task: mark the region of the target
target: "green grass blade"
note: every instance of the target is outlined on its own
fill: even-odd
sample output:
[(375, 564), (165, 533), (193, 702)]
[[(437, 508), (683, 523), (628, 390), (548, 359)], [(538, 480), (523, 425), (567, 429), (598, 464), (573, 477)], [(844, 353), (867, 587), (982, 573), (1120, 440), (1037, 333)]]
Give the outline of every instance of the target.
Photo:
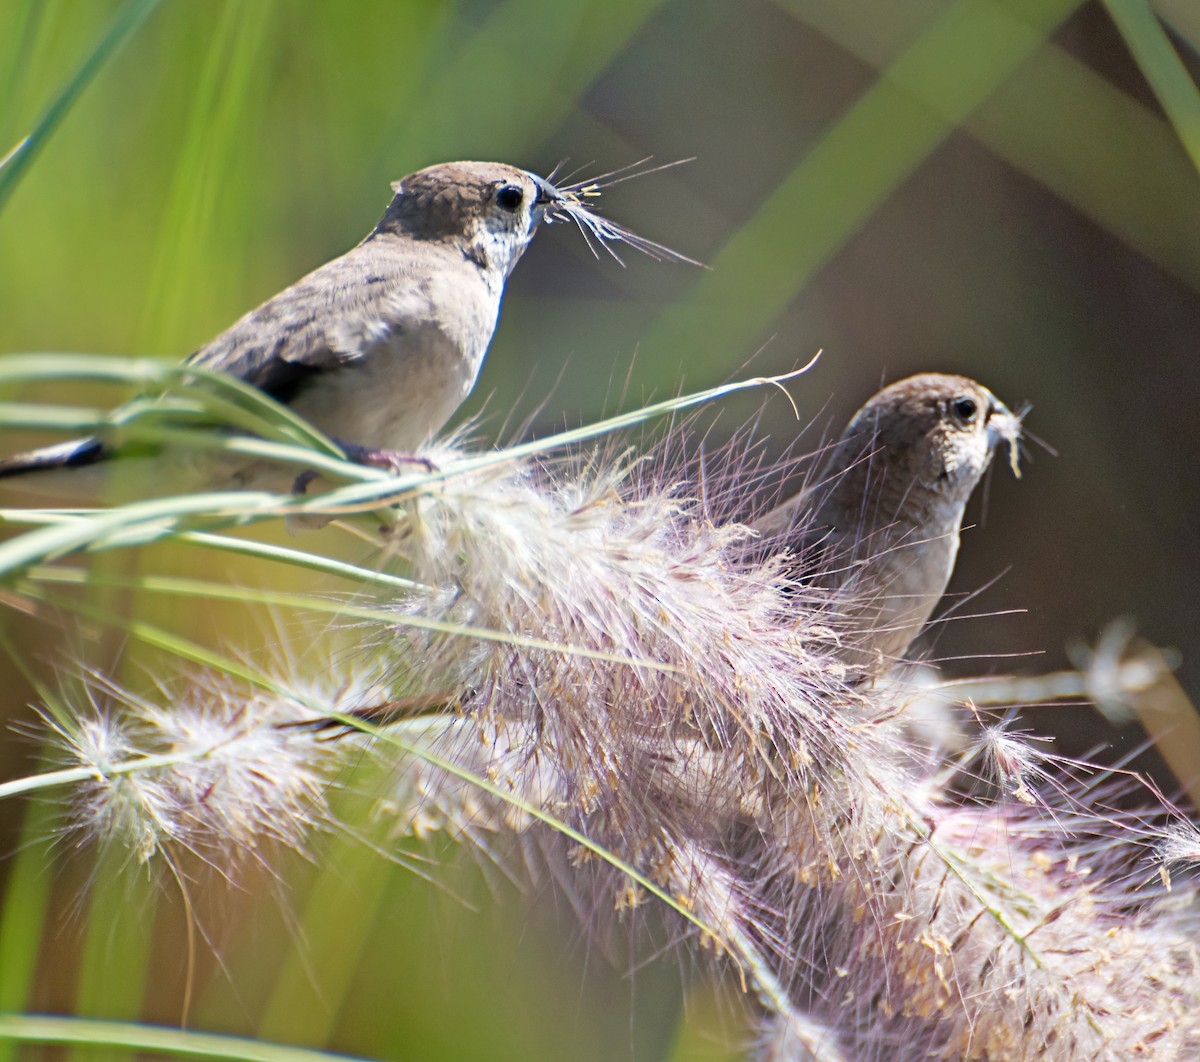
[(189, 387), (194, 379), (204, 381), (216, 392), (226, 392), (231, 400), (255, 412), (265, 424), (275, 426), (284, 438), (289, 438), (333, 456), (341, 455), (340, 449), (307, 421), (297, 415), (287, 406), (276, 401), (258, 388), (232, 375), (183, 363), (174, 367), (167, 376), (178, 379), (182, 386)]
[[(256, 1030), (258, 1035), (271, 1041), (283, 1036), (305, 1043), (325, 1043), (334, 1032), (341, 1007), (352, 987), (360, 956), (376, 929), (375, 923), (387, 895), (387, 888), (398, 868), (373, 847), (346, 831), (331, 838), (332, 849), (322, 852), (321, 870), (306, 898), (300, 932), (293, 937)], [(312, 970), (320, 970), (319, 984), (313, 984)]]
[[(420, 106), (410, 106), (392, 140), (405, 143), (412, 158), (425, 163), (461, 156), (467, 144), (475, 154), (524, 165), (521, 157), (541, 144), (625, 42), (661, 5), (661, 0), (559, 0), (551, 5), (542, 0), (507, 0), (494, 6), (478, 29), (452, 51), (416, 97)], [(504, 85), (504, 92), (480, 92), (485, 85)], [(520, 108), (509, 105), (514, 98), (525, 102)]]
[(38, 529), (0, 545), (0, 575), (20, 571), (31, 565), (62, 556), (103, 540), (109, 535), (148, 525), (162, 524), (165, 529), (173, 529), (189, 517), (246, 519), (274, 512), (285, 497), (262, 492), (243, 492), (229, 491), (155, 500), (101, 512), (90, 518)]
[[(129, 853), (115, 847), (106, 847), (99, 852), (83, 918), (86, 927), (74, 1004), (75, 1012), (83, 1017), (111, 1019), (136, 1019), (141, 1012), (149, 974), (154, 925), (160, 892), (147, 874), (133, 871)], [(67, 1056), (79, 1062), (115, 1062), (133, 1057), (125, 1045), (115, 1043), (104, 1046), (73, 1044)]]
[(56, 566), (31, 569), (26, 575), (30, 583), (109, 586), (158, 593), (332, 614), (342, 620), (361, 620), (399, 628), (408, 627), (431, 632), (517, 646), (530, 649), (667, 672), (677, 672), (677, 667), (647, 658), (634, 657), (528, 637), (512, 632), (446, 622), (396, 611), (388, 608), (363, 605), (340, 599), (295, 593), (246, 588), (184, 577), (146, 575), (131, 579), (111, 576), (97, 576), (84, 569)]
[(183, 444), (321, 469), (356, 483), (310, 498), (256, 491), (195, 494), (137, 503), (45, 526), (0, 545), (0, 576), (80, 550), (136, 545), (195, 529), (190, 522), (244, 524), (292, 513), (358, 512), (406, 498), (451, 476), (464, 475), (579, 443), (748, 389), (770, 386), (778, 387), (810, 368), (815, 359), (797, 371), (775, 377), (753, 378), (658, 402), (599, 422), (498, 451), (465, 457), (434, 472), (392, 477), (385, 472), (301, 448), (254, 438), (206, 431), (139, 426), (135, 430), (139, 439)]
[[(40, 590), (30, 594), (64, 612), (73, 612), (85, 619), (118, 630), (177, 659), (191, 662), (240, 680), (250, 685), (313, 707), (315, 714), (323, 714), (325, 707), (308, 699), (302, 691), (287, 688), (263, 673), (238, 660), (225, 656), (182, 636), (172, 633), (145, 621), (125, 619), (103, 609), (80, 602), (57, 597)], [(62, 582), (84, 581), (66, 579)]]
[(165, 386), (177, 368), (158, 359), (122, 357), (94, 354), (44, 352), (46, 353), (13, 353), (0, 357), (0, 385), (21, 385), (37, 381), (92, 380), (131, 385), (143, 389), (153, 386)]
[[(96, 777), (96, 771), (89, 767), (81, 767), (42, 771), (0, 783), (0, 800), (7, 799), (27, 793), (55, 789), (80, 783)], [(115, 765), (108, 772), (112, 777), (184, 762), (184, 757), (146, 757)], [(0, 994), (7, 1008), (9, 1001), (9, 994)]]
[(295, 504), (289, 511), (304, 512), (353, 512), (376, 507), (388, 499), (399, 500), (414, 493), (422, 486), (431, 486), (444, 479), (465, 475), (569, 447), (646, 423), (650, 420), (714, 401), (743, 391), (766, 387), (778, 388), (791, 400), (782, 384), (803, 374), (816, 363), (818, 354), (798, 370), (776, 376), (751, 378), (668, 399), (580, 427), (549, 435), (500, 450), (466, 456), (433, 472), (343, 487)]
[[(1200, 243), (1200, 198), (1196, 194), (1196, 173), (1169, 126), (1149, 109), (1058, 46), (1048, 42), (1026, 61), (1019, 78), (1011, 78), (965, 122), (963, 129), (979, 143), (1182, 282), (1200, 291), (1200, 261), (1191, 249)], [(882, 0), (870, 0), (869, 17), (863, 17), (863, 8), (824, 4), (816, 0), (777, 0), (781, 7), (870, 66), (884, 68), (890, 60), (896, 41), (910, 38), (921, 25), (919, 9)], [(942, 108), (942, 100), (926, 94), (921, 101), (933, 108)]]
[(226, 1060), (232, 1062), (354, 1062), (355, 1056), (310, 1050), (245, 1038), (141, 1024), (39, 1015), (10, 1014), (0, 1016), (0, 1039), (20, 1043), (114, 1047), (179, 1057)]
[(0, 425), (7, 429), (27, 429), (69, 432), (76, 433), (94, 431), (106, 424), (106, 413), (102, 409), (36, 403), (0, 402)]
[(255, 557), (325, 574), (339, 576), (348, 580), (373, 584), (407, 593), (427, 592), (433, 588), (402, 577), (297, 549), (205, 532), (184, 532), (177, 536), (178, 541), (241, 555)]
[(359, 719), (335, 714), (335, 718), (374, 736), (380, 742), (391, 745), (404, 755), (413, 757), (442, 771), (519, 810), (526, 815), (561, 834), (622, 873), (708, 936), (723, 942), (719, 933), (694, 913), (687, 904), (677, 899), (620, 856), (604, 847), (553, 814), (428, 748), (411, 742), (401, 736), (402, 731), (396, 728), (374, 726)]
[(173, 349), (178, 344), (177, 321), (184, 320), (196, 297), (195, 289), (218, 256), (214, 247), (225, 191), (247, 142), (256, 138), (263, 111), (251, 104), (272, 65), (272, 51), (280, 39), (267, 31), (279, 17), (277, 5), (265, 2), (224, 4), (216, 7), (203, 61), (191, 95), (189, 112), (183, 122), (183, 139), (163, 207), (145, 300), (146, 307), (135, 350)]
[(1200, 8), (1191, 0), (1154, 0), (1154, 8), (1156, 12), (1179, 37), (1194, 51), (1200, 54)]
[(159, 0), (128, 0), (104, 36), (64, 86), (30, 131), (6, 157), (0, 167), (0, 209), (2, 209), (34, 159), (84, 90), (104, 65), (142, 24), (158, 4)]
[[(1035, 11), (1017, 19), (993, 0), (958, 0), (880, 76), (725, 245), (687, 297), (665, 314), (643, 343), (651, 358), (670, 350), (688, 352), (689, 370), (708, 375), (749, 353), (771, 323), (914, 170), (1042, 44), (1048, 35), (1082, 0), (1041, 0)], [(663, 369), (675, 374), (679, 357), (662, 359)]]
[[(431, 588), (417, 582), (379, 570), (284, 546), (208, 532), (183, 531), (172, 534), (172, 540), (238, 555), (273, 561), (294, 567), (339, 577), (352, 581), (382, 586), (406, 593), (428, 592)], [(0, 523), (27, 523), (37, 526), (48, 524), (56, 525), (86, 518), (82, 513), (65, 511), (0, 509)]]
[(1104, 0), (1105, 5), (1139, 67), (1149, 83), (1196, 169), (1200, 173), (1200, 92), (1149, 4), (1144, 0)]
[[(32, 800), (27, 803), (17, 853), (10, 867), (0, 910), (0, 1014), (25, 1009), (29, 1004), (51, 896), (49, 862), (50, 845), (47, 839), (52, 836), (55, 823), (55, 806), (47, 800)], [(0, 1039), (0, 1062), (16, 1062), (18, 1052), (15, 1046)]]
[[(0, 385), (22, 386), (35, 382), (102, 381), (133, 386), (144, 395), (96, 418), (95, 428), (104, 425), (128, 425), (147, 413), (169, 411), (173, 403), (180, 409), (190, 408), (209, 417), (257, 434), (307, 446), (330, 456), (342, 455), (338, 446), (289, 409), (255, 387), (233, 376), (187, 364), (171, 364), (155, 359), (78, 354), (28, 353), (0, 356)], [(46, 406), (61, 411), (63, 430), (83, 430), (84, 420), (71, 421), (67, 407)], [(38, 416), (22, 403), (8, 405), (16, 418), (32, 419)], [(0, 417), (0, 424), (14, 427), (23, 425)], [(56, 427), (47, 413), (47, 427)]]

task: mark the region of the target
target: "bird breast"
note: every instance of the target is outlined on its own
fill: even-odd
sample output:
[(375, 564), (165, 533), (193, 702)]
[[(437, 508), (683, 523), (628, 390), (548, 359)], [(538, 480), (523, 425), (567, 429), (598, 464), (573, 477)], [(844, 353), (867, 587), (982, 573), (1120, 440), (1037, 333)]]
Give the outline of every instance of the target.
[(326, 372), (292, 402), (294, 410), (334, 439), (362, 446), (412, 452), (439, 431), (470, 392), (479, 372), (499, 314), (499, 296), (468, 276), (429, 278), (423, 285), (399, 288), (370, 320), (356, 322), (355, 334), (333, 340), (349, 352), (340, 366)]
[(869, 554), (852, 566), (854, 570), (838, 589), (836, 611), (853, 634), (847, 638), (846, 662), (869, 668), (880, 659), (891, 663), (903, 656), (912, 640), (920, 633), (942, 597), (953, 569), (958, 549), (962, 506), (948, 506), (933, 519), (918, 525), (898, 523), (876, 539)]

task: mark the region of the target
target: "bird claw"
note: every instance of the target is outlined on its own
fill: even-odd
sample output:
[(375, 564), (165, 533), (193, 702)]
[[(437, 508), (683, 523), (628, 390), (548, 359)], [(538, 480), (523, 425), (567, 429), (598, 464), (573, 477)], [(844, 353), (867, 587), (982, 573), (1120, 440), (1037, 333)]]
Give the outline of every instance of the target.
[(369, 448), (351, 444), (340, 443), (348, 458), (356, 463), (384, 469), (395, 475), (400, 473), (406, 466), (417, 465), (422, 466), (429, 473), (438, 472), (438, 466), (429, 458), (418, 454), (392, 450)]
[[(407, 466), (418, 465), (424, 468), (426, 472), (433, 473), (439, 471), (438, 467), (430, 458), (417, 454), (391, 450), (370, 448), (338, 442), (350, 460), (356, 463), (373, 467), (379, 467), (397, 476)], [(292, 493), (298, 495), (304, 495), (311, 484), (320, 474), (314, 470), (306, 470), (298, 475), (293, 482)]]
[(292, 489), (292, 493), (298, 495), (304, 495), (312, 482), (318, 477), (318, 473), (314, 470), (309, 469), (303, 472), (298, 475), (293, 482)]

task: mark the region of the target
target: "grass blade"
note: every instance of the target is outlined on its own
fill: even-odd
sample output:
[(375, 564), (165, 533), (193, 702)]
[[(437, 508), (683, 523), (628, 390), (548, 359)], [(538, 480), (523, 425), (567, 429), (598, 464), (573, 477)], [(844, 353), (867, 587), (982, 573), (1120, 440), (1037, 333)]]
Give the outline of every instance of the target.
[(158, 4), (159, 0), (130, 0), (117, 16), (109, 30), (83, 62), (39, 119), (32, 130), (8, 154), (0, 164), (0, 209), (2, 209), (33, 160), (83, 91), (104, 65), (142, 24)]
[(328, 613), (342, 620), (358, 620), (399, 628), (408, 627), (431, 632), (517, 646), (530, 649), (667, 672), (677, 671), (676, 667), (648, 658), (639, 658), (525, 636), (512, 632), (454, 623), (408, 614), (382, 606), (356, 604), (339, 598), (240, 587), (183, 577), (145, 575), (132, 579), (92, 575), (82, 568), (46, 567), (30, 570), (26, 576), (33, 583), (111, 586), (155, 593), (257, 604), (271, 607)]
[[(960, 0), (949, 7), (879, 78), (777, 187), (710, 262), (712, 269), (699, 278), (689, 295), (665, 314), (642, 343), (652, 359), (670, 350), (688, 351), (689, 371), (710, 374), (720, 365), (751, 352), (773, 320), (963, 120), (1008, 80), (1081, 0), (1045, 0), (1034, 13), (1015, 19), (1003, 6), (982, 0)], [(664, 358), (662, 364), (674, 368), (678, 361)]]
[(230, 1062), (325, 1062), (329, 1060), (353, 1060), (355, 1056), (298, 1048), (287, 1045), (231, 1036), (141, 1024), (69, 1018), (47, 1015), (0, 1015), (0, 1040), (28, 1043), (120, 1048), (186, 1058), (224, 1059)]
[(1105, 6), (1139, 67), (1151, 87), (1192, 162), (1200, 173), (1200, 92), (1149, 4), (1144, 0), (1105, 0)]

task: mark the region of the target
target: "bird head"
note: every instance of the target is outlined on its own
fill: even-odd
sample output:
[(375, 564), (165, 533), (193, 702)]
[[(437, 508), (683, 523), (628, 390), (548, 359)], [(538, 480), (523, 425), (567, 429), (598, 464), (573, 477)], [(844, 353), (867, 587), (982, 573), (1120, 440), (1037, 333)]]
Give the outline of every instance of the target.
[(1008, 445), (1011, 468), (1019, 475), (1017, 460), (1021, 421), (985, 387), (966, 377), (928, 372), (893, 383), (876, 394), (855, 414), (834, 451), (830, 464), (846, 470), (847, 481), (836, 488), (839, 492), (877, 498), (884, 509), (924, 511), (927, 501), (959, 508), (965, 503), (989, 465), (1000, 443)]
[(545, 180), (529, 172), (505, 164), (478, 162), (455, 162), (432, 166), (414, 173), (392, 184), (395, 195), (384, 222), (391, 218), (399, 229), (412, 238), (446, 242), (461, 246), (463, 254), (487, 270), (506, 278), (531, 240), (548, 207), (560, 196), (556, 189)]

